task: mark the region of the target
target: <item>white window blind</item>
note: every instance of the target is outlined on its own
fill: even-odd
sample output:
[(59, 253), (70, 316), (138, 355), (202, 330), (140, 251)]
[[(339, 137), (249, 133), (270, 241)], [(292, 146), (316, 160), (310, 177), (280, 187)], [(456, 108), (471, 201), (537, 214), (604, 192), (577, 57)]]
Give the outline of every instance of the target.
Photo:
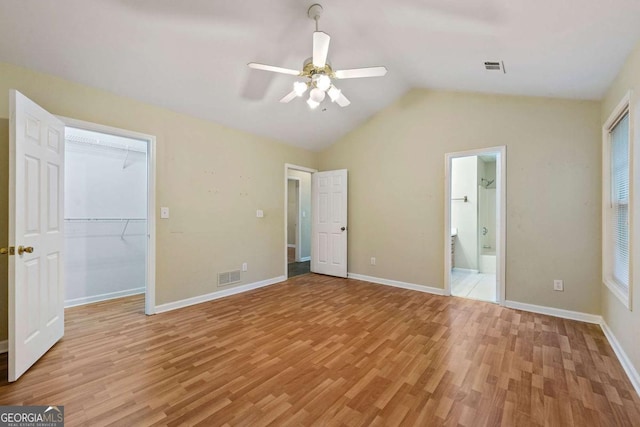
[(611, 221), (612, 255), (612, 269), (611, 274), (616, 282), (627, 289), (629, 285), (629, 160), (629, 115), (627, 111), (611, 130), (611, 207), (612, 213), (610, 217)]

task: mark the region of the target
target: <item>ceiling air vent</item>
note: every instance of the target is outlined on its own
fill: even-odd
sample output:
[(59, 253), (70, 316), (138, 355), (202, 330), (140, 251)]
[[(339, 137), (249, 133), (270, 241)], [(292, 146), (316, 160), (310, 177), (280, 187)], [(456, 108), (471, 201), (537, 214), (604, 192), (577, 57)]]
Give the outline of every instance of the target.
[(506, 70), (505, 70), (503, 61), (485, 61), (484, 64), (486, 70), (491, 71), (501, 71), (506, 74)]
[(218, 274), (218, 286), (225, 286), (241, 282), (240, 274), (241, 274), (240, 270), (236, 270), (234, 271), (226, 272)]

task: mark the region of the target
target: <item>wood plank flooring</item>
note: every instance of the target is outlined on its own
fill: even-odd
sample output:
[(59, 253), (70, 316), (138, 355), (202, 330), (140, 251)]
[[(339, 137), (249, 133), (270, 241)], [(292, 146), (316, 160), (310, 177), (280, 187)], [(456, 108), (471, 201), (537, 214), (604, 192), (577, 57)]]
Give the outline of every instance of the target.
[(475, 426), (636, 426), (640, 425), (640, 401), (600, 329), (593, 325), (503, 308), (498, 305), (454, 297), (443, 297), (362, 282), (308, 274), (262, 289), (150, 317), (145, 316), (140, 295), (66, 310), (66, 336), (14, 385), (6, 382), (6, 354), (0, 358), (3, 375), (0, 385), (0, 404), (65, 404), (66, 426), (233, 425), (262, 426), (338, 425)]

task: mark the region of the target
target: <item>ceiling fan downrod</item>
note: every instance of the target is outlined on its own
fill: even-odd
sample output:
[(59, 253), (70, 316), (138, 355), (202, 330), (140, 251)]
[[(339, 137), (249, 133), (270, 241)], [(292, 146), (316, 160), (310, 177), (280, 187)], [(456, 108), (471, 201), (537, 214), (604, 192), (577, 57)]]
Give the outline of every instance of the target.
[(319, 20), (321, 16), (323, 11), (323, 7), (319, 4), (314, 4), (309, 7), (309, 8), (307, 13), (309, 18), (315, 21), (315, 32), (319, 31)]

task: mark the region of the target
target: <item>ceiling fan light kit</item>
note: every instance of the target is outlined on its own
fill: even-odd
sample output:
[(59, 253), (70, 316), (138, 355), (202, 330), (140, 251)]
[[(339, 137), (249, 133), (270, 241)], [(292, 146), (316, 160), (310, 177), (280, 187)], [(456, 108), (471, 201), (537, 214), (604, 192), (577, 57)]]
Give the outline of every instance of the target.
[(307, 83), (299, 81), (295, 81), (293, 85), (296, 96), (301, 97), (303, 96), (306, 91), (308, 87)]
[(330, 77), (324, 74), (317, 74), (313, 76), (313, 80), (316, 87), (317, 88), (323, 91), (327, 91), (331, 86), (331, 81)]
[(335, 87), (336, 86), (331, 85), (327, 92), (332, 102), (336, 102), (339, 98), (341, 94), (341, 91)]
[(248, 66), (253, 69), (297, 76), (307, 80), (293, 82), (293, 91), (280, 99), (280, 103), (287, 103), (298, 97), (302, 97), (310, 88), (307, 103), (311, 109), (316, 109), (325, 99), (329, 94), (330, 101), (342, 107), (350, 106), (350, 102), (333, 83), (331, 79), (341, 79), (384, 76), (388, 70), (384, 67), (372, 67), (333, 71), (327, 60), (330, 39), (329, 35), (318, 30), (318, 23), (323, 10), (322, 6), (314, 3), (307, 11), (308, 17), (315, 21), (315, 31), (313, 35), (313, 42), (312, 57), (306, 60), (303, 65), (302, 71), (256, 63), (249, 63)]
[(310, 98), (306, 101), (308, 105), (311, 109), (316, 109), (320, 104), (312, 99)]

